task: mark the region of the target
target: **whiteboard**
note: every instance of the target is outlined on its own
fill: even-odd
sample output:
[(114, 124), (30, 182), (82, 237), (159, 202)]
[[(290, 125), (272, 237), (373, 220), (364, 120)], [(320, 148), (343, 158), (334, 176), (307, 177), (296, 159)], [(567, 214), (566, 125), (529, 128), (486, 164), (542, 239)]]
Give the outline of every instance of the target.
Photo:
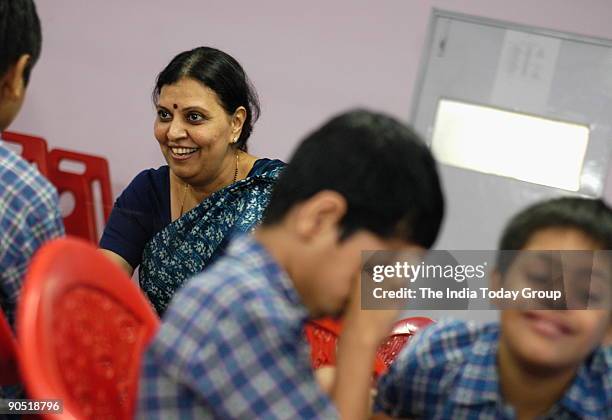
[[(431, 146), (437, 110), (444, 99), (539, 117), (588, 128), (588, 139), (578, 181), (573, 192), (496, 174), (492, 169), (485, 173), (446, 164), (439, 164), (447, 202), (447, 213), (442, 232), (436, 247), (440, 249), (495, 249), (502, 229), (510, 217), (530, 203), (562, 195), (601, 197), (612, 152), (612, 41), (433, 9), (429, 30), (413, 102), (411, 120), (413, 126)], [(558, 152), (554, 140), (546, 142), (551, 151), (541, 163), (543, 168), (551, 168)], [(516, 144), (530, 154), (528, 142), (522, 141)], [(521, 159), (516, 159), (510, 164), (521, 165)], [(497, 135), (489, 140), (494, 143)]]

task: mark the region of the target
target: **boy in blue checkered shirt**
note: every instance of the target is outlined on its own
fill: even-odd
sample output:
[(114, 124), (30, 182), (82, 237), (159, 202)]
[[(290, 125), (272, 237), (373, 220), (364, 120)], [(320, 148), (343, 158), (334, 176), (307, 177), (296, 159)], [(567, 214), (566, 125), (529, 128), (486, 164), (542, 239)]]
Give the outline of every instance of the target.
[[(9, 149), (0, 144), (0, 309), (10, 325), (14, 326), (15, 309), (27, 267), (32, 256), (45, 241), (63, 235), (64, 229), (59, 209), (56, 190), (35, 168)], [(41, 50), (41, 27), (33, 0), (0, 0), (0, 132), (5, 130), (15, 118), (24, 100), (26, 88), (32, 68), (37, 60)], [(20, 396), (20, 385), (0, 387), (0, 398), (14, 398)]]
[[(63, 235), (64, 229), (59, 209), (57, 191), (38, 171), (19, 156), (0, 144), (0, 306), (10, 324), (14, 324), (14, 312), (24, 276), (31, 257), (45, 241)], [(33, 0), (0, 0), (0, 131), (5, 130), (17, 115), (23, 102), (31, 71), (40, 54), (41, 48), (41, 27)]]
[[(372, 368), (377, 346), (387, 333), (397, 313), (393, 311), (361, 311), (359, 279), (362, 250), (422, 249), (430, 247), (436, 238), (443, 214), (443, 200), (435, 163), (429, 150), (409, 128), (387, 116), (365, 111), (353, 111), (338, 116), (310, 135), (298, 148), (276, 185), (262, 223), (253, 236), (234, 238), (225, 255), (210, 268), (191, 280), (174, 298), (165, 314), (161, 329), (145, 355), (140, 383), (138, 418), (147, 419), (328, 419), (341, 418), (355, 420), (368, 416)], [(304, 323), (311, 317), (345, 314), (337, 352), (337, 373), (329, 395), (317, 384), (310, 363), (309, 347), (303, 336)]]
[[(392, 366), (389, 373), (380, 380), (374, 410), (376, 419), (399, 418), (456, 419), (612, 419), (612, 346), (601, 345), (606, 333), (610, 331), (612, 312), (610, 308), (611, 268), (608, 250), (603, 260), (590, 259), (587, 269), (589, 277), (597, 272), (600, 280), (596, 287), (591, 281), (586, 289), (600, 287), (596, 298), (606, 300), (597, 309), (549, 310), (502, 309), (500, 323), (479, 326), (457, 321), (443, 322), (427, 329), (406, 347)], [(534, 205), (516, 216), (509, 224), (501, 238), (500, 249), (537, 251), (560, 250), (598, 251), (612, 249), (612, 210), (600, 200), (577, 198), (561, 198)], [(536, 279), (550, 272), (553, 263), (534, 258), (517, 260), (498, 257), (497, 281), (508, 281), (511, 272), (514, 279)], [(563, 276), (578, 275), (579, 271), (569, 273), (566, 259), (563, 268)], [(574, 284), (585, 284), (584, 279)]]

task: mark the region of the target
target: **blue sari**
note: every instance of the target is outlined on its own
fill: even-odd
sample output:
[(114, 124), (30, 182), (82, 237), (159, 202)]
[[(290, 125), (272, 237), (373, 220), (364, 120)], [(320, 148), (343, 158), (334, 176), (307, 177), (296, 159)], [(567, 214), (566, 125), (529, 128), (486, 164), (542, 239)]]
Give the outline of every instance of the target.
[(160, 316), (163, 314), (174, 294), (184, 283), (187, 279), (200, 272), (222, 255), (232, 236), (253, 230), (259, 222), (268, 203), (272, 189), (285, 164), (278, 160), (272, 160), (256, 171), (251, 171), (248, 177), (230, 185), (212, 194), (194, 208), (153, 236), (145, 246), (139, 273), (140, 286), (146, 294)]

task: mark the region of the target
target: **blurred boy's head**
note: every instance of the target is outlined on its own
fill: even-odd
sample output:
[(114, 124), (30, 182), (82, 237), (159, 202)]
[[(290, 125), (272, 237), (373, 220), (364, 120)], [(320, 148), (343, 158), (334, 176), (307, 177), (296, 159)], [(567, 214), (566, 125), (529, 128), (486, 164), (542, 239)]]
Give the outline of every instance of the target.
[(16, 116), (20, 109), (25, 95), (25, 89), (29, 80), (30, 73), (40, 54), (42, 39), (40, 23), (33, 0), (0, 0), (0, 131), (7, 128)]
[[(500, 250), (534, 251), (516, 254), (505, 254), (513, 257), (498, 258), (498, 267), (502, 277), (502, 285), (515, 279), (523, 279), (531, 284), (560, 278), (565, 291), (566, 300), (578, 298), (585, 292), (587, 297), (593, 292), (600, 299), (607, 299), (598, 309), (578, 310), (530, 310), (504, 309), (501, 314), (502, 344), (518, 361), (535, 369), (553, 369), (577, 367), (602, 341), (611, 324), (610, 296), (612, 272), (609, 252), (592, 252), (612, 249), (612, 211), (602, 200), (579, 198), (560, 198), (533, 205), (515, 216), (506, 227), (500, 242)], [(584, 252), (551, 253), (537, 251), (588, 251)]]
[(429, 248), (437, 237), (444, 211), (444, 203), (435, 162), (428, 148), (410, 128), (387, 116), (362, 110), (358, 110), (339, 115), (308, 136), (299, 146), (277, 183), (264, 216), (263, 228), (284, 230), (286, 248), (291, 247), (292, 260), (287, 268), (307, 306), (315, 313), (331, 314), (341, 312), (349, 295), (351, 283), (359, 276), (362, 250), (374, 250), (414, 248)]

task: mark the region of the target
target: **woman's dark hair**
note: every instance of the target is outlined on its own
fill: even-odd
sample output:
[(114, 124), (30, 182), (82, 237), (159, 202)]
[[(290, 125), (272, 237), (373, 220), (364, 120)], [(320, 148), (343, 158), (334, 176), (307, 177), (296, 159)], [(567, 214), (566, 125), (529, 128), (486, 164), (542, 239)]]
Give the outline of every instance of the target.
[(22, 55), (29, 54), (30, 58), (24, 72), (24, 82), (27, 86), (32, 68), (40, 56), (42, 40), (41, 28), (35, 5), (32, 0), (0, 0), (0, 75), (5, 74), (10, 67), (15, 64)]
[(215, 92), (227, 114), (232, 115), (238, 107), (243, 106), (246, 110), (247, 115), (239, 138), (235, 146), (243, 151), (247, 151), (247, 141), (252, 132), (254, 123), (258, 119), (260, 112), (260, 105), (256, 91), (240, 64), (232, 57), (226, 53), (217, 49), (209, 47), (199, 47), (182, 53), (174, 57), (171, 61), (158, 75), (153, 93), (153, 100), (156, 104), (163, 86), (173, 84), (184, 78), (190, 78), (198, 81)]
[(385, 238), (399, 238), (430, 248), (436, 239), (444, 213), (444, 201), (435, 161), (428, 148), (411, 128), (388, 116), (364, 110), (355, 110), (337, 116), (309, 135), (299, 146), (277, 181), (263, 219), (264, 225), (273, 225), (282, 221), (291, 208), (324, 190), (332, 190), (341, 194), (347, 202), (347, 210), (341, 222), (343, 240), (358, 230), (363, 229)]

